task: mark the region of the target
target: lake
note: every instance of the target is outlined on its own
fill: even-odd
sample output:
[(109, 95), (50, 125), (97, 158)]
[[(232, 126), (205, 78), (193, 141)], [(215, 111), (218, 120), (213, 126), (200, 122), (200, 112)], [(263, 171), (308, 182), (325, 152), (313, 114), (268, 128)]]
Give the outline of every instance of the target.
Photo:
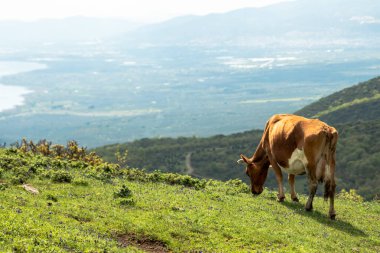
[[(7, 85), (3, 84), (0, 84), (0, 112), (2, 111), (11, 109), (15, 107), (24, 104), (25, 96), (33, 91), (24, 87)], [(32, 71), (46, 68), (46, 65), (30, 62), (6, 61), (0, 61), (0, 81), (3, 76), (19, 74), (19, 73)]]

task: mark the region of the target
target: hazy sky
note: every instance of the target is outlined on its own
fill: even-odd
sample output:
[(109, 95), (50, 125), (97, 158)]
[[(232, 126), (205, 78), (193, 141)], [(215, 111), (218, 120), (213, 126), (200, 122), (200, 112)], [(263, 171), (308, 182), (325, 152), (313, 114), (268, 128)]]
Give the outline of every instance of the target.
[(245, 7), (259, 7), (286, 0), (2, 0), (0, 7), (0, 19), (25, 20), (34, 20), (44, 18), (60, 18), (70, 16), (116, 17), (129, 19), (134, 21), (145, 22), (159, 21), (176, 16), (190, 14), (202, 15), (214, 12), (224, 12)]

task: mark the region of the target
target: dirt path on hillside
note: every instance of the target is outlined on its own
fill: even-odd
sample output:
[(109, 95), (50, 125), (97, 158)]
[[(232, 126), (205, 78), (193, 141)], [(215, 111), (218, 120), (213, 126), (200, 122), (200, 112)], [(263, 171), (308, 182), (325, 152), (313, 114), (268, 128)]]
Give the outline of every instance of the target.
[(167, 245), (163, 242), (153, 239), (150, 238), (146, 236), (138, 236), (134, 234), (126, 234), (124, 235), (118, 236), (118, 240), (121, 246), (125, 247), (130, 246), (134, 246), (145, 252), (160, 253), (172, 252), (167, 248)]
[(189, 175), (193, 175), (194, 173), (194, 169), (191, 165), (191, 158), (192, 152), (190, 152), (186, 155), (185, 162), (186, 166), (186, 170), (185, 173)]

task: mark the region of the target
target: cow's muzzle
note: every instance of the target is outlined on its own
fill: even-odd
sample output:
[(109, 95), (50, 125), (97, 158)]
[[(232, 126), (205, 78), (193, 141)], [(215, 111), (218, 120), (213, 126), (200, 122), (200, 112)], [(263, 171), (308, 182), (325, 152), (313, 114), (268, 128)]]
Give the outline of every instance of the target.
[(251, 190), (252, 194), (255, 195), (259, 195), (263, 192), (263, 188), (260, 188), (258, 191), (254, 189)]

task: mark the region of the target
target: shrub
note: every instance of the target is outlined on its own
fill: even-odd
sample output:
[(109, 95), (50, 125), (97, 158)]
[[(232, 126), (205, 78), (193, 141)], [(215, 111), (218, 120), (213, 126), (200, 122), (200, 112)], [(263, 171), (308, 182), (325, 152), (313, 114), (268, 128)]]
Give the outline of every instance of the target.
[(104, 179), (109, 179), (119, 174), (119, 165), (115, 164), (107, 163), (104, 163), (97, 165), (95, 168), (96, 173), (94, 174), (93, 172), (93, 174), (97, 179), (106, 180)]
[(134, 206), (135, 204), (135, 203), (134, 199), (130, 198), (131, 199), (123, 199), (119, 201), (119, 204), (125, 206)]
[(125, 206), (133, 206), (135, 205), (135, 201), (132, 197), (132, 192), (126, 185), (122, 185), (121, 189), (120, 189), (116, 192), (114, 192), (114, 198), (121, 198), (123, 199), (119, 201), (119, 204)]
[(12, 176), (10, 182), (11, 180), (11, 183), (15, 185), (20, 184), (22, 184), (26, 182), (27, 180), (28, 179), (24, 176), (22, 175), (18, 175), (16, 176)]
[(3, 183), (1, 184), (0, 185), (0, 191), (4, 191), (8, 186), (9, 185)]
[(339, 197), (337, 198), (351, 200), (357, 202), (363, 202), (363, 197), (358, 194), (355, 189), (350, 189), (348, 193), (345, 189), (342, 189), (340, 193), (336, 195)]
[(22, 184), (26, 182), (32, 176), (32, 172), (29, 167), (25, 166), (21, 166), (19, 167), (14, 167), (12, 172), (11, 183), (14, 184)]
[(59, 170), (57, 171), (53, 171), (51, 174), (51, 179), (53, 182), (60, 183), (70, 183), (72, 180), (73, 179), (72, 175), (68, 172), (63, 170)]
[(229, 190), (226, 191), (232, 195), (234, 195), (234, 193), (250, 193), (250, 190), (248, 186), (242, 180), (238, 179), (232, 179), (225, 182), (226, 185), (234, 189), (232, 190), (233, 191)]
[(84, 179), (74, 179), (72, 183), (79, 186), (88, 186), (89, 184), (89, 182)]
[(124, 184), (118, 192), (114, 192), (114, 198), (128, 198), (132, 197), (132, 191), (125, 185)]
[(58, 202), (58, 198), (50, 194), (48, 194), (46, 198), (48, 200), (50, 200), (54, 202)]
[(186, 187), (192, 187), (196, 189), (204, 189), (206, 185), (207, 181), (203, 179), (200, 179), (192, 177), (188, 175), (183, 175), (172, 173), (163, 173), (157, 170), (151, 173), (145, 173), (145, 181), (157, 182), (161, 182), (170, 184), (175, 185), (182, 185)]
[(27, 141), (26, 139), (22, 139), (21, 144), (18, 142), (12, 145), (11, 149), (17, 153), (18, 152), (25, 154), (31, 153), (35, 154), (39, 154), (43, 156), (61, 159), (76, 161), (83, 161), (88, 163), (92, 165), (98, 165), (104, 162), (102, 159), (93, 152), (88, 153), (86, 147), (80, 147), (76, 141), (68, 141), (66, 147), (62, 145), (54, 145), (46, 140), (41, 140), (36, 144), (31, 141)]

